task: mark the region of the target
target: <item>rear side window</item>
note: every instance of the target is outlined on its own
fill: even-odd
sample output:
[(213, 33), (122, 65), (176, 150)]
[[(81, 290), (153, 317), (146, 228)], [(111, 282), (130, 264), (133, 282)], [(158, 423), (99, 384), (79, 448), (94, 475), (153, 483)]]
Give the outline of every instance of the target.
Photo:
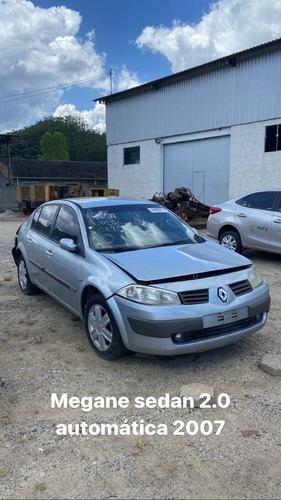
[(260, 193), (255, 193), (251, 202), (251, 208), (271, 211), (273, 210), (274, 204), (276, 197), (276, 193), (274, 192), (264, 192)]
[(276, 197), (276, 193), (274, 192), (256, 192), (258, 193), (253, 193), (249, 195), (245, 196), (237, 201), (236, 203), (244, 207), (262, 210), (266, 210), (271, 211), (273, 210)]
[(77, 217), (75, 213), (71, 208), (66, 206), (62, 206), (59, 211), (58, 217), (57, 217), (52, 236), (52, 240), (53, 239), (58, 242), (63, 238), (69, 238), (73, 240), (75, 244), (79, 244), (80, 235), (80, 231), (78, 222)]
[(51, 227), (53, 223), (54, 219), (57, 209), (57, 205), (45, 205), (42, 209), (39, 218), (37, 222), (36, 230), (40, 233), (46, 236), (48, 236), (50, 232)]

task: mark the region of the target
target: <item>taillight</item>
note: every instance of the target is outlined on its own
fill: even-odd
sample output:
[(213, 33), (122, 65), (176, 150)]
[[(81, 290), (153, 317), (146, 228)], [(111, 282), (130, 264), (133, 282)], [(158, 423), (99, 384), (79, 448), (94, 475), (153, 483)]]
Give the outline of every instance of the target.
[(210, 207), (209, 211), (209, 215), (218, 213), (219, 212), (223, 210), (219, 207)]

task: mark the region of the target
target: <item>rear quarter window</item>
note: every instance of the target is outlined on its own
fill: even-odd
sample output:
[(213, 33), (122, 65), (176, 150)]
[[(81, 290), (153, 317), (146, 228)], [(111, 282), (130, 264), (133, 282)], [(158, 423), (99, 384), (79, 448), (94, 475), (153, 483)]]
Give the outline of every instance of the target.
[(46, 236), (50, 235), (50, 230), (52, 226), (55, 216), (57, 209), (57, 205), (44, 205), (40, 213), (40, 215), (37, 222), (36, 229), (38, 232)]
[(245, 207), (250, 207), (252, 198), (253, 198), (253, 194), (245, 196), (240, 199), (236, 201), (237, 204), (242, 206)]
[(32, 229), (36, 229), (38, 220), (40, 215), (41, 209), (42, 208), (38, 209), (37, 209), (32, 216), (31, 227)]

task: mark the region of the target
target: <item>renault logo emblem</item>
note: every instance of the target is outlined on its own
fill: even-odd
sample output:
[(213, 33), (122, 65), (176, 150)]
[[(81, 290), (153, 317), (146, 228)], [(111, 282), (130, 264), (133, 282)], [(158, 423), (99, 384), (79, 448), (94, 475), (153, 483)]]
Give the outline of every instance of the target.
[(228, 298), (228, 294), (224, 289), (220, 287), (218, 290), (218, 296), (223, 303), (227, 302)]

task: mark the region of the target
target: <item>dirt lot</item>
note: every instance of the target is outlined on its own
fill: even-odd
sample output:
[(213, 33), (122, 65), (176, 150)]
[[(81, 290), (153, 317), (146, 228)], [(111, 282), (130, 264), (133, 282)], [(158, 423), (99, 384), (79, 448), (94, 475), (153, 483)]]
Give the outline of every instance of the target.
[[(4, 499), (240, 499), (281, 499), (280, 379), (261, 370), (260, 361), (268, 353), (280, 353), (281, 287), (281, 257), (257, 252), (248, 253), (269, 284), (271, 289), (272, 306), (267, 326), (250, 338), (239, 343), (216, 351), (167, 359), (148, 359), (137, 357), (133, 353), (118, 361), (108, 362), (99, 359), (90, 348), (81, 322), (46, 295), (24, 296), (18, 288), (16, 269), (10, 252), (19, 220), (0, 220), (0, 300), (1, 318), (0, 413), (1, 435), (0, 474), (0, 496)], [(135, 396), (159, 398), (167, 393), (172, 397), (179, 395), (180, 388), (187, 383), (200, 383), (213, 386), (216, 394), (227, 393), (230, 397), (229, 408), (193, 409), (135, 408), (134, 401)], [(119, 427), (125, 422), (167, 424), (168, 435), (87, 435), (61, 436), (56, 433), (56, 425), (85, 422), (91, 424), (116, 423)], [(105, 409), (97, 408), (85, 413), (80, 409), (51, 408), (51, 393), (82, 397), (126, 396), (130, 402), (129, 408)], [(198, 422), (199, 430), (196, 435), (174, 435), (176, 420)], [(200, 423), (204, 421), (225, 420), (225, 425), (220, 435), (205, 435), (200, 431)]]

